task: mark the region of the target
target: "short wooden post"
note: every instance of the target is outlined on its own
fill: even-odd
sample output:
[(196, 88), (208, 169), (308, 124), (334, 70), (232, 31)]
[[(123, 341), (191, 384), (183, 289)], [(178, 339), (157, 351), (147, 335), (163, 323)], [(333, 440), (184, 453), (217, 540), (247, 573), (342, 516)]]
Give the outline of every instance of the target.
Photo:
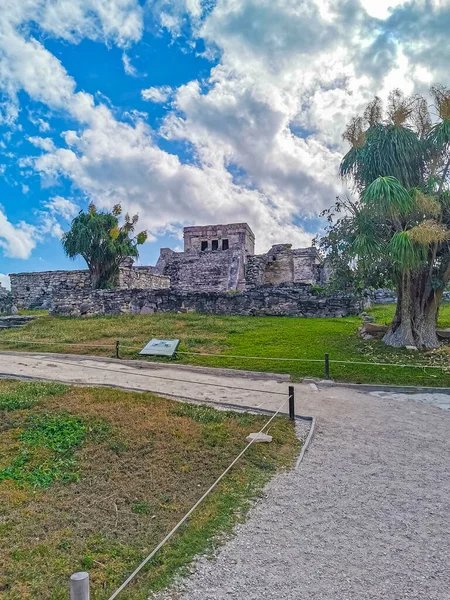
[(329, 355), (327, 352), (325, 355), (325, 379), (328, 380), (330, 379), (329, 360)]
[(70, 600), (89, 600), (90, 595), (89, 588), (89, 574), (86, 572), (78, 572), (71, 575), (70, 580)]
[(117, 360), (118, 359), (120, 358), (119, 351), (120, 342), (121, 341), (117, 340), (115, 346), (115, 351)]
[(289, 416), (290, 420), (295, 420), (295, 401), (294, 390), (294, 386), (289, 386)]

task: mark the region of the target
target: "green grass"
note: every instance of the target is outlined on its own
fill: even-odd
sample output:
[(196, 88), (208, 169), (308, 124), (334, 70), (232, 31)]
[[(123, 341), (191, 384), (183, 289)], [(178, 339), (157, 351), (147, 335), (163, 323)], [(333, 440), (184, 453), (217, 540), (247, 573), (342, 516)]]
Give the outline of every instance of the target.
[(86, 431), (86, 427), (81, 418), (66, 414), (59, 414), (53, 415), (44, 414), (31, 416), (18, 437), (20, 443), (17, 454), (6, 468), (0, 469), (0, 482), (9, 479), (21, 484), (29, 484), (35, 487), (47, 488), (56, 481), (77, 481), (79, 477), (79, 469), (74, 457), (74, 450), (84, 442)]
[[(165, 536), (246, 445), (245, 438), (250, 432), (259, 430), (268, 418), (260, 415), (225, 412), (163, 399), (148, 393), (132, 393), (111, 389), (67, 387), (57, 395), (45, 384), (35, 384), (35, 393), (39, 400), (31, 407), (0, 412), (0, 475), (0, 506), (0, 596), (5, 600), (67, 600), (69, 574), (81, 570), (89, 570), (92, 600), (105, 600)], [(168, 585), (176, 575), (185, 573), (196, 554), (208, 553), (236, 523), (242, 521), (252, 501), (277, 470), (291, 468), (300, 449), (291, 423), (281, 416), (270, 423), (269, 432), (273, 437), (271, 445), (253, 445), (189, 520), (120, 596), (129, 600), (139, 600)], [(29, 384), (2, 380), (0, 384), (0, 396), (4, 390), (21, 396)]]
[[(121, 340), (121, 358), (139, 358), (138, 351), (153, 337), (177, 338), (181, 340), (179, 351), (220, 354), (219, 357), (200, 356), (179, 354), (175, 363), (287, 373), (296, 381), (306, 376), (324, 377), (324, 353), (330, 354), (332, 379), (345, 382), (415, 385), (450, 386), (450, 373), (446, 372), (448, 365), (447, 346), (431, 352), (416, 352), (386, 347), (380, 340), (362, 341), (356, 333), (362, 322), (358, 316), (342, 318), (307, 319), (283, 317), (231, 317), (215, 315), (161, 313), (152, 315), (118, 315), (76, 319), (44, 316), (20, 329), (0, 331), (0, 348), (33, 351), (62, 352), (97, 355), (113, 357), (115, 340)], [(371, 311), (380, 323), (390, 322), (394, 310), (394, 306), (376, 306)], [(440, 325), (444, 327), (450, 326), (450, 304), (444, 304), (441, 310)], [(402, 367), (334, 363), (333, 361), (403, 364), (412, 366)], [(264, 358), (292, 358), (306, 361), (269, 361)], [(61, 342), (56, 344), (33, 345), (32, 341), (47, 342)], [(83, 346), (62, 345), (62, 342), (87, 344)], [(95, 344), (107, 346), (96, 349)], [(441, 366), (443, 370), (430, 367)], [(313, 359), (320, 362), (305, 362)]]
[(19, 389), (15, 384), (4, 384), (0, 389), (0, 411), (7, 411), (31, 408), (40, 402), (42, 398), (49, 396), (59, 396), (67, 390), (67, 386), (57, 383), (50, 383), (44, 384), (32, 382), (27, 382), (22, 384)]

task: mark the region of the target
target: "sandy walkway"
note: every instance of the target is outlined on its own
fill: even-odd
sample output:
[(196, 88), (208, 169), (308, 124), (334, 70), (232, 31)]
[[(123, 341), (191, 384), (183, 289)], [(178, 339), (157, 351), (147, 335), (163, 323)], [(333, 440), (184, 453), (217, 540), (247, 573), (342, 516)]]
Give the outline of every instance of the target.
[[(222, 547), (214, 561), (202, 559), (195, 574), (186, 583), (184, 592), (170, 592), (168, 597), (186, 600), (297, 600), (304, 598), (311, 600), (450, 600), (450, 414), (448, 397), (431, 395), (426, 397), (382, 394), (371, 395), (343, 388), (326, 388), (316, 391), (310, 385), (296, 385), (297, 413), (316, 416), (317, 420), (316, 436), (299, 469), (274, 479), (246, 522), (237, 529), (237, 535)], [(193, 399), (276, 409), (287, 395), (288, 381), (281, 376), (276, 380), (254, 374), (230, 373), (167, 366), (148, 366), (82, 357), (2, 352), (0, 356), (0, 374), (96, 385), (115, 385)]]

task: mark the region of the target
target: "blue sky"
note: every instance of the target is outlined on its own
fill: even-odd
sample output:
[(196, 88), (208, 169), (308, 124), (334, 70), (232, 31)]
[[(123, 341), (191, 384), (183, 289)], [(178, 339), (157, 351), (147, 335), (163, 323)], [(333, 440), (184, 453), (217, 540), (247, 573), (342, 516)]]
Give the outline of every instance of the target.
[(297, 246), (307, 245), (321, 226), (318, 214), (346, 190), (336, 176), (339, 161), (346, 149), (341, 137), (344, 126), (376, 93), (385, 99), (392, 87), (399, 87), (406, 93), (425, 92), (434, 81), (448, 85), (448, 29), (450, 25), (449, 0), (303, 0), (2, 0), (0, 23), (0, 273), (84, 267), (83, 261), (68, 261), (61, 250), (60, 237), (78, 211), (92, 201), (105, 210), (120, 201), (126, 211), (140, 214), (140, 225), (149, 231), (149, 240), (141, 250), (141, 264), (154, 264), (162, 247), (181, 248), (183, 225), (247, 221), (256, 233), (258, 251), (266, 251), (273, 243), (290, 242)]

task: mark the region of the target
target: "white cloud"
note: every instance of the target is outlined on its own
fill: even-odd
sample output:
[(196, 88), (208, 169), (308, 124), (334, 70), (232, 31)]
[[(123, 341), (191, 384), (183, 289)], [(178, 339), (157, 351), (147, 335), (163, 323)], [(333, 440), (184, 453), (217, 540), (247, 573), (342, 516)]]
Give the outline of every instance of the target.
[(69, 199), (59, 196), (55, 196), (48, 201), (44, 203), (45, 206), (52, 214), (61, 216), (68, 221), (77, 215), (80, 209), (78, 205)]
[(3, 250), (4, 255), (11, 258), (27, 259), (36, 245), (39, 235), (37, 228), (22, 221), (15, 225), (10, 222), (2, 210), (0, 210), (0, 246)]
[(311, 237), (290, 224), (286, 214), (278, 214), (266, 197), (257, 190), (246, 189), (234, 184), (230, 174), (223, 165), (206, 165), (202, 168), (180, 162), (179, 158), (163, 151), (153, 144), (150, 130), (143, 121), (138, 121), (135, 126), (117, 122), (105, 106), (96, 107), (97, 118), (92, 120), (92, 126), (79, 135), (74, 132), (67, 132), (66, 141), (71, 149), (59, 149), (52, 153), (39, 156), (35, 162), (35, 168), (47, 176), (63, 175), (71, 180), (101, 207), (109, 207), (120, 201), (126, 210), (140, 215), (140, 226), (158, 234), (166, 230), (169, 224), (185, 224), (193, 221), (206, 224), (217, 221), (248, 221), (257, 232), (261, 234), (258, 241), (262, 249), (280, 240), (280, 230), (286, 230), (294, 242), (301, 244), (309, 243)]
[[(173, 102), (159, 132), (152, 131), (138, 114), (121, 123), (99, 94), (94, 98), (78, 88), (59, 60), (27, 30), (27, 21), (39, 22), (42, 32), (76, 43), (83, 37), (118, 45), (123, 51), (124, 68), (135, 74), (126, 52), (130, 44), (140, 39), (144, 13), (136, 0), (6, 0), (0, 15), (0, 86), (8, 98), (3, 119), (14, 120), (18, 109), (18, 92), (22, 90), (52, 111), (64, 111), (76, 124), (64, 134), (65, 147), (56, 149), (44, 138), (33, 138), (47, 153), (21, 161), (24, 166), (32, 166), (42, 174), (44, 186), (62, 176), (104, 208), (121, 201), (126, 210), (140, 213), (140, 224), (155, 235), (190, 222), (248, 221), (256, 233), (259, 250), (266, 250), (272, 243), (290, 241), (296, 245), (308, 244), (311, 237), (295, 224), (301, 216), (314, 215), (330, 204), (341, 189), (337, 176), (338, 163), (345, 148), (340, 136), (346, 122), (376, 93), (384, 97), (394, 84), (408, 91), (420, 90), (446, 71), (449, 59), (445, 44), (450, 17), (448, 3), (376, 1), (335, 0), (219, 0), (215, 3), (198, 0), (152, 0), (147, 3), (155, 18), (175, 36), (182, 33), (205, 40), (205, 56), (215, 57), (215, 65), (203, 81), (192, 81), (173, 90), (169, 86), (151, 87), (141, 91), (143, 99), (158, 103)], [(57, 217), (71, 218), (70, 201), (56, 196), (47, 205), (47, 218), (40, 230), (59, 236)], [(190, 162), (158, 148), (158, 136), (184, 144)]]
[(161, 86), (157, 87), (150, 87), (142, 90), (141, 95), (144, 100), (149, 101), (156, 103), (163, 103), (167, 102), (172, 94), (172, 88), (169, 86)]
[(40, 117), (35, 116), (30, 110), (29, 114), (29, 118), (30, 122), (38, 127), (39, 131), (43, 133), (47, 132), (51, 130), (51, 126), (50, 125), (47, 121)]
[(124, 68), (125, 73), (130, 76), (134, 77), (138, 77), (138, 72), (136, 68), (131, 64), (131, 60), (128, 55), (124, 52), (122, 55), (122, 60)]
[(37, 136), (30, 136), (29, 138), (28, 136), (28, 141), (35, 146), (44, 150), (48, 152), (51, 152), (55, 150), (55, 145), (52, 139), (50, 138), (45, 138)]
[(46, 236), (49, 235), (58, 239), (62, 237), (64, 231), (61, 225), (56, 218), (54, 214), (50, 213), (46, 213), (42, 212), (39, 216), (39, 234), (41, 239)]
[(143, 26), (143, 10), (137, 0), (22, 0), (18, 3), (14, 0), (2, 0), (2, 21), (7, 22), (15, 27), (32, 22), (39, 23), (39, 27), (47, 34), (55, 37), (64, 39), (72, 43), (77, 43), (85, 38), (97, 41), (112, 42), (122, 47), (126, 47), (130, 42), (139, 40), (142, 34)]

